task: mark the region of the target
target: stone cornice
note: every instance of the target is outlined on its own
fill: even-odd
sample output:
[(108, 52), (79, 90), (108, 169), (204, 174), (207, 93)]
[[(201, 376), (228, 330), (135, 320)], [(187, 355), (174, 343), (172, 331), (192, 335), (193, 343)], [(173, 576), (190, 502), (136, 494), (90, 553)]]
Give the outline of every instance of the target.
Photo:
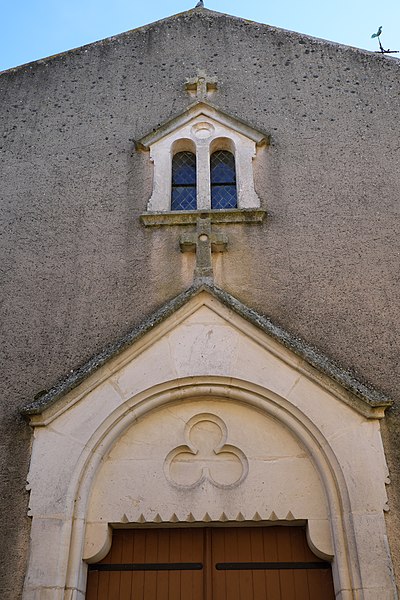
[(182, 112), (162, 124), (154, 131), (150, 132), (140, 139), (135, 141), (136, 148), (142, 150), (148, 150), (150, 146), (158, 141), (199, 116), (207, 117), (247, 137), (253, 141), (259, 146), (269, 144), (269, 134), (257, 130), (243, 121), (222, 111), (217, 107), (207, 102), (199, 102), (197, 101), (189, 106)]
[(144, 226), (149, 227), (159, 226), (184, 225), (195, 225), (199, 215), (206, 215), (212, 224), (238, 223), (257, 224), (262, 223), (266, 215), (266, 211), (262, 209), (223, 209), (221, 210), (206, 210), (184, 211), (171, 211), (145, 212), (140, 215), (140, 219)]

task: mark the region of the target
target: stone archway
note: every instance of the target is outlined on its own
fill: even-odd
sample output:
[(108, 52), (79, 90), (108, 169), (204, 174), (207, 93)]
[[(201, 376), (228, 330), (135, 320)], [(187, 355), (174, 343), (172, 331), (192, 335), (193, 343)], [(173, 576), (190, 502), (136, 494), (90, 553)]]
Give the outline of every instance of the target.
[[(87, 563), (99, 560), (109, 549), (111, 526), (140, 523), (241, 522), (300, 521), (307, 524), (310, 546), (317, 554), (331, 558), (336, 595), (341, 600), (379, 598), (395, 599), (383, 512), (386, 504), (385, 480), (387, 472), (378, 424), (383, 409), (371, 407), (307, 365), (289, 350), (203, 292), (102, 367), (56, 404), (50, 404), (32, 417), (35, 433), (29, 477), (32, 524), (30, 560), (25, 585), (24, 600), (84, 600)], [(125, 482), (106, 471), (108, 462), (122, 458), (137, 434), (149, 426), (148, 440), (156, 440), (153, 469), (155, 485), (136, 466)], [(310, 486), (305, 491), (298, 485), (283, 487), (272, 470), (268, 473), (276, 488), (265, 486), (266, 463), (282, 445), (290, 448), (287, 466), (281, 460), (280, 468), (296, 474), (299, 466), (305, 469)], [(136, 508), (137, 494), (127, 503), (127, 494), (104, 495), (106, 489), (127, 490), (132, 479), (146, 492)], [(180, 467), (199, 450), (206, 454), (196, 463), (197, 475), (189, 481)], [(211, 438), (198, 448), (197, 422), (210, 424)], [(217, 461), (230, 460), (236, 470), (223, 480)], [(208, 486), (212, 503), (200, 499), (202, 486)], [(150, 499), (165, 497), (164, 505), (154, 508)], [(206, 453), (214, 452), (218, 460), (210, 466)], [(276, 439), (276, 446), (267, 448), (268, 439)], [(144, 460), (137, 445), (134, 456)], [(252, 422), (247, 434), (242, 424)], [(258, 490), (253, 496), (246, 487)], [(168, 419), (173, 419), (160, 436)], [(281, 490), (282, 501), (274, 492)], [(370, 547), (371, 536), (377, 542)]]
[[(241, 406), (251, 407), (270, 416), (299, 440), (303, 448), (307, 448), (308, 456), (319, 475), (328, 506), (329, 521), (304, 514), (299, 517), (308, 522), (308, 536), (312, 547), (323, 556), (334, 556), (333, 569), (336, 591), (360, 589), (357, 543), (351, 521), (351, 512), (346, 483), (336, 457), (321, 434), (307, 418), (283, 399), (255, 386), (239, 382), (208, 381), (204, 378), (197, 383), (175, 382), (165, 390), (148, 390), (148, 400), (132, 399), (132, 403), (138, 407), (134, 412), (129, 402), (112, 416), (114, 427), (110, 427), (110, 422), (106, 422), (91, 440), (93, 445), (81, 472), (75, 477), (80, 483), (74, 495), (76, 507), (73, 518), (72, 541), (68, 572), (67, 589), (84, 589), (83, 581), (85, 577), (85, 566), (81, 563), (82, 547), (89, 502), (99, 469), (105, 457), (116, 443), (142, 416), (159, 411), (161, 407), (171, 407), (177, 400), (181, 403), (192, 398), (204, 398), (204, 393), (225, 402), (227, 398)], [(108, 551), (110, 542), (110, 531), (107, 522), (88, 523), (86, 531), (86, 561), (97, 560)], [(255, 518), (267, 521), (269, 517), (279, 520), (275, 510), (261, 516), (257, 506), (251, 506), (248, 514), (226, 515), (226, 520), (251, 520), (258, 514)], [(225, 507), (219, 507), (214, 515), (210, 516), (209, 511), (200, 509), (205, 519), (218, 521)], [(279, 519), (285, 521), (290, 512), (289, 518), (296, 519), (295, 514), (285, 508)], [(201, 517), (193, 515), (194, 510), (187, 512), (189, 519), (201, 521)], [(172, 509), (168, 512), (173, 520), (180, 521)], [(154, 516), (155, 522), (163, 520), (158, 511)], [(143, 522), (143, 513), (137, 516), (138, 522)], [(116, 523), (115, 515), (110, 521)], [(125, 521), (130, 519), (125, 515)]]

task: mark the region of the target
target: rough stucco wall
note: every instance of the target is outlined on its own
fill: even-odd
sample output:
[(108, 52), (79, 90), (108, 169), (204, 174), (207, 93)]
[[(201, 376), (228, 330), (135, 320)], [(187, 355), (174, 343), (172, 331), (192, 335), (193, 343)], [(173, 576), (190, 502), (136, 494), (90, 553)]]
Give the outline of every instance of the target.
[[(2, 74), (0, 78), (0, 98), (3, 238), (1, 266), (3, 285), (1, 359), (4, 373), (0, 381), (3, 413), (0, 429), (2, 510), (0, 514), (2, 570), (0, 586), (4, 600), (19, 599), (29, 533), (24, 486), (29, 459), (30, 433), (17, 411), (39, 391), (50, 387), (68, 370), (80, 364), (189, 284), (188, 258), (179, 254), (179, 228), (146, 230), (137, 221), (151, 193), (152, 168), (147, 155), (135, 152), (133, 142), (190, 104), (182, 83), (201, 69), (218, 78), (219, 88), (212, 101), (228, 112), (271, 134), (273, 146), (261, 152), (255, 162), (256, 187), (270, 216), (262, 227), (228, 227), (229, 251), (218, 259), (218, 283), (245, 303), (272, 318), (400, 401), (397, 383), (399, 379), (399, 242), (398, 198), (400, 194), (398, 124), (400, 98), (399, 61), (305, 38), (294, 34), (203, 11), (194, 11), (122, 36)], [(391, 501), (399, 509), (400, 474), (395, 450), (398, 435), (397, 414), (392, 410), (384, 430), (392, 477)], [(394, 511), (387, 516), (394, 541), (400, 534)]]

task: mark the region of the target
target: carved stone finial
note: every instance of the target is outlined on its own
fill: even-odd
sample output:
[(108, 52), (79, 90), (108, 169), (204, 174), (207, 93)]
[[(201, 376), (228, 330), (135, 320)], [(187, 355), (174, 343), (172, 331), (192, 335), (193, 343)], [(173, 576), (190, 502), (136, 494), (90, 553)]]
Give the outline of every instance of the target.
[(226, 235), (212, 232), (210, 217), (207, 215), (203, 216), (199, 215), (196, 226), (196, 231), (192, 233), (183, 234), (180, 239), (180, 248), (182, 252), (196, 252), (196, 265), (194, 273), (194, 280), (204, 280), (204, 278), (213, 280), (213, 273), (212, 260), (211, 256), (212, 252), (224, 252), (227, 248), (228, 239)]
[(200, 100), (205, 100), (209, 94), (217, 89), (217, 77), (208, 77), (204, 71), (199, 71), (197, 76), (186, 80), (185, 84), (185, 88), (188, 93), (193, 96)]

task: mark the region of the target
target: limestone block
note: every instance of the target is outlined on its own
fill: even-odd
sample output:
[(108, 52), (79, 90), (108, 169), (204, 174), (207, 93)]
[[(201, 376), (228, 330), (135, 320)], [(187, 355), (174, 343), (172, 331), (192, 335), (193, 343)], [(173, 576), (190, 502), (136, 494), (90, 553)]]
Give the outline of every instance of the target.
[(89, 563), (93, 563), (98, 562), (104, 558), (108, 553), (111, 547), (112, 541), (112, 531), (107, 522), (100, 522), (96, 523), (87, 523), (86, 530), (85, 545), (82, 558)]
[(379, 587), (374, 588), (366, 589), (363, 590), (363, 600), (397, 600), (398, 596), (394, 589), (390, 589)]
[(214, 324), (207, 326), (189, 322), (169, 334), (168, 338), (172, 358), (177, 375), (181, 377), (191, 376), (194, 372), (199, 375), (217, 375), (223, 373), (227, 376), (233, 375), (233, 365), (239, 349), (239, 337), (237, 332), (226, 323)]
[(50, 428), (36, 428), (35, 433), (35, 439), (32, 452), (30, 470), (28, 476), (28, 486), (34, 481), (34, 486), (31, 491), (30, 498), (30, 515), (44, 515), (56, 517), (64, 515), (66, 510), (66, 500), (72, 475), (79, 457), (85, 449), (85, 440), (79, 441)]
[[(351, 501), (352, 512), (374, 512), (383, 511), (387, 504), (387, 496), (385, 483), (388, 473), (382, 449), (378, 422), (366, 421), (357, 428), (352, 427), (338, 432), (336, 436), (332, 436), (329, 441), (331, 447), (334, 451), (340, 462), (343, 471), (346, 475), (347, 483)], [(366, 456), (367, 460), (368, 468), (366, 468)], [(370, 485), (373, 480), (374, 485)]]
[(121, 405), (122, 399), (120, 395), (113, 385), (107, 381), (97, 386), (94, 390), (89, 392), (75, 405), (74, 410), (68, 410), (62, 413), (52, 424), (52, 429), (64, 436), (71, 437), (76, 442), (81, 443), (86, 441), (94, 431), (98, 428), (114, 409)]
[[(362, 590), (361, 592), (356, 590), (355, 590), (339, 590), (335, 591), (335, 598), (338, 600), (363, 600), (364, 598)], [(335, 590), (337, 589), (335, 586)]]
[[(222, 325), (227, 325), (234, 328), (232, 324), (228, 321), (220, 314), (214, 310), (209, 306), (201, 305), (189, 314), (183, 322), (190, 325), (195, 324), (200, 324), (205, 326)], [(215, 306), (218, 308), (218, 305)], [(211, 304), (212, 306), (212, 299)]]
[(113, 379), (116, 383), (121, 391), (124, 400), (153, 385), (177, 377), (171, 357), (170, 347), (167, 338), (159, 340), (150, 348), (145, 350), (135, 357), (133, 361), (122, 367), (118, 372), (113, 375)]
[[(60, 519), (55, 519), (47, 518), (43, 519), (35, 517), (32, 521), (31, 534), (31, 551), (29, 569), (25, 585), (27, 590), (40, 590), (48, 588), (60, 588), (64, 589), (65, 583), (65, 574), (68, 561), (68, 551), (70, 539), (71, 523)], [(45, 594), (51, 594), (47, 597), (52, 600), (61, 596), (52, 596), (51, 593), (59, 594), (58, 589), (51, 591), (47, 590), (43, 592), (43, 598), (47, 598)]]
[(29, 598), (31, 600), (64, 600), (64, 589), (56, 588), (47, 588), (41, 587), (36, 589), (26, 590), (24, 600)]
[[(360, 564), (361, 578), (366, 589), (371, 589), (393, 590), (393, 574), (391, 565), (391, 561), (383, 513), (372, 514), (357, 514), (353, 515), (354, 527), (358, 545)], [(382, 598), (395, 598), (395, 596), (387, 595)], [(378, 592), (375, 598), (381, 598)]]
[(284, 396), (288, 393), (298, 379), (299, 375), (297, 371), (289, 366), (273, 354), (264, 349), (260, 345), (248, 338), (241, 336), (238, 342), (238, 350), (233, 368), (236, 377), (255, 382), (273, 392)]
[(309, 546), (316, 555), (326, 560), (331, 560), (334, 556), (334, 549), (332, 544), (331, 527), (328, 519), (309, 519), (307, 522), (307, 538)]
[(75, 590), (67, 589), (65, 591), (65, 596), (64, 594), (63, 600), (85, 600), (86, 595), (84, 592), (74, 589)]
[(328, 439), (342, 429), (346, 430), (352, 428), (357, 429), (365, 420), (362, 416), (353, 409), (345, 404), (337, 401), (334, 395), (317, 384), (305, 375), (301, 374), (297, 379), (293, 387), (288, 392), (287, 397), (290, 401), (309, 417), (310, 419), (324, 435)]

